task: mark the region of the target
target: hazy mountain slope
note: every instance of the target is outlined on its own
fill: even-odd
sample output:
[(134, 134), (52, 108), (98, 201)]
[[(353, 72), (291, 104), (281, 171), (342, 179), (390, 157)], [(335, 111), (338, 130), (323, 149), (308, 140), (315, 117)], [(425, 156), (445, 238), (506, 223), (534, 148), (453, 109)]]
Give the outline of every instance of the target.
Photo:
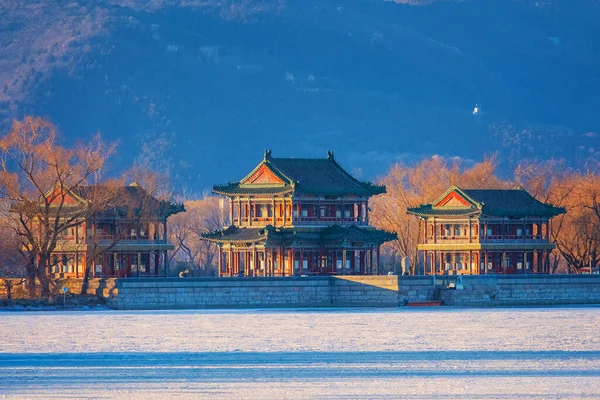
[[(508, 165), (518, 157), (563, 156), (573, 162), (599, 153), (600, 120), (596, 112), (600, 103), (600, 25), (600, 3), (595, 0), (580, 0), (575, 8), (570, 1), (489, 0), (422, 2), (363, 0), (246, 1), (202, 0), (145, 2), (134, 0), (77, 0), (66, 7), (33, 0), (25, 3), (11, 0), (0, 6), (4, 25), (0, 26), (0, 107), (5, 127), (10, 118), (30, 113), (48, 116), (58, 124), (69, 140), (101, 131), (105, 137), (121, 141), (116, 167), (141, 159), (158, 167), (168, 168), (179, 184), (197, 191), (216, 183), (240, 178), (270, 148), (278, 155), (321, 156), (333, 148), (343, 164), (367, 179), (385, 171), (390, 162), (437, 154), (475, 159), (500, 149)], [(481, 115), (472, 115), (474, 104), (481, 105)]]

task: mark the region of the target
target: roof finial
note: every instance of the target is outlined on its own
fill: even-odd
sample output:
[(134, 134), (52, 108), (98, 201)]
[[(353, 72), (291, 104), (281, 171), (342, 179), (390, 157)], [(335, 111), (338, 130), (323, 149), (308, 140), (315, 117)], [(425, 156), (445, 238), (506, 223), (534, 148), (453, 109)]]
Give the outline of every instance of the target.
[(271, 158), (271, 150), (265, 150), (264, 157), (265, 160), (267, 160)]
[(329, 150), (331, 151), (328, 151), (327, 155), (327, 159), (330, 160), (334, 160), (334, 155), (333, 151)]

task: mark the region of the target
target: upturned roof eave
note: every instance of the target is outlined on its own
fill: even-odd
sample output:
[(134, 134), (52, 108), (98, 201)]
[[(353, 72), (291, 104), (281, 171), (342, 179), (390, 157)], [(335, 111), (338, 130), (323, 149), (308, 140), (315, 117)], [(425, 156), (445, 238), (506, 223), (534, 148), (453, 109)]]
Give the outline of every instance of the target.
[(420, 207), (406, 209), (408, 214), (424, 218), (435, 217), (465, 217), (469, 216), (490, 217), (518, 218), (529, 217), (553, 217), (565, 213), (564, 208), (559, 208), (553, 207), (553, 210), (548, 210), (548, 212), (522, 211), (515, 210), (513, 211), (504, 211), (486, 210), (484, 206), (484, 210), (476, 209), (466, 210), (461, 213), (458, 209), (451, 210), (445, 209), (432, 209), (424, 210)]
[(382, 186), (373, 186), (362, 188), (357, 190), (347, 189), (338, 190), (334, 189), (306, 188), (301, 185), (279, 186), (267, 186), (269, 185), (260, 186), (250, 185), (246, 187), (238, 184), (234, 185), (225, 185), (213, 186), (212, 193), (229, 197), (242, 195), (279, 194), (285, 194), (289, 193), (300, 194), (306, 194), (328, 196), (354, 195), (359, 196), (371, 196), (386, 193), (386, 188)]
[(386, 193), (386, 188), (383, 186), (374, 185), (360, 181), (353, 176), (344, 169), (335, 159), (334, 157), (328, 158), (333, 165), (348, 179), (364, 190), (371, 193), (373, 195), (381, 194)]
[(334, 196), (345, 195), (368, 196), (374, 196), (380, 194), (386, 193), (386, 189), (385, 186), (377, 186), (373, 185), (369, 186), (365, 185), (366, 186), (356, 189), (340, 189), (342, 190), (315, 188), (305, 188), (302, 184), (298, 184), (295, 188), (294, 193), (299, 194), (310, 194), (315, 195)]
[[(205, 240), (216, 243), (251, 243), (264, 242), (265, 245), (283, 242), (281, 241), (290, 242), (297, 240), (304, 242), (321, 243), (343, 242), (355, 231), (364, 236), (359, 242), (377, 243), (381, 244), (393, 240), (397, 239), (397, 234), (381, 230), (373, 229), (365, 229), (353, 226), (347, 227), (343, 227), (334, 225), (324, 228), (323, 231), (314, 233), (298, 232), (293, 228), (274, 228), (269, 225), (263, 228), (239, 228), (232, 226), (221, 231), (204, 234), (200, 237)], [(244, 237), (244, 230), (246, 234), (254, 232), (261, 233), (255, 236), (248, 236)]]
[[(461, 210), (457, 209), (451, 210), (443, 210), (437, 209), (421, 210), (421, 206), (416, 208), (409, 208), (406, 213), (410, 215), (414, 215), (422, 218), (437, 217), (467, 217), (478, 216), (482, 215), (482, 211), (479, 209), (469, 209)], [(447, 212), (449, 211), (455, 211), (453, 212)]]
[(229, 188), (225, 188), (222, 186), (214, 186), (212, 192), (212, 193), (229, 197), (244, 195), (259, 195), (263, 194), (268, 195), (293, 193), (293, 187), (288, 186), (274, 187), (270, 187), (266, 186), (260, 187), (245, 188), (240, 186), (237, 186)]
[(552, 209), (545, 210), (541, 210), (537, 212), (533, 211), (521, 211), (517, 210), (511, 211), (504, 211), (488, 210), (490, 211), (484, 209), (483, 216), (504, 217), (510, 218), (511, 217), (516, 217), (520, 218), (525, 217), (554, 217), (566, 213), (566, 209), (557, 207), (552, 207)]

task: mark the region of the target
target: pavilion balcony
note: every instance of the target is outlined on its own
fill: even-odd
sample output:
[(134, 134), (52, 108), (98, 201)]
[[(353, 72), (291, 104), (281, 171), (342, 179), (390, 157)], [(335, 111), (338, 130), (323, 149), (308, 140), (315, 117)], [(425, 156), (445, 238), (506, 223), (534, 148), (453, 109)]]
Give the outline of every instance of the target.
[(486, 243), (496, 243), (500, 242), (505, 243), (548, 243), (550, 239), (544, 238), (540, 235), (489, 235), (485, 236), (481, 236), (479, 239), (479, 242)]
[(284, 224), (284, 218), (280, 217), (272, 218), (274, 217), (253, 217), (249, 223), (248, 218), (241, 217), (243, 218), (240, 220), (236, 218), (233, 220), (234, 225), (246, 227), (249, 226), (261, 226), (272, 225), (281, 226), (288, 225), (286, 226), (301, 225), (321, 225), (325, 226), (336, 225), (352, 225), (365, 226), (369, 224), (357, 217), (309, 217), (287, 217)]
[(294, 220), (294, 225), (322, 225), (326, 226), (333, 225), (367, 225), (366, 221), (360, 221), (360, 218), (346, 217), (343, 218), (339, 217), (296, 217)]
[[(443, 237), (439, 237), (435, 238), (435, 243), (469, 243), (470, 241), (468, 236), (441, 236)], [(434, 244), (434, 237), (430, 236), (427, 239), (426, 243)], [(476, 237), (475, 239), (474, 237), (472, 241), (476, 241)]]
[(457, 236), (439, 236), (435, 238), (435, 241), (433, 236), (427, 236), (425, 243), (428, 244), (470, 243), (543, 243), (547, 243), (550, 241), (544, 238), (540, 235), (498, 235), (476, 236), (472, 236), (470, 240), (469, 236), (459, 235)]
[[(274, 220), (272, 216), (270, 217), (255, 217), (251, 218), (251, 224), (254, 226), (260, 226), (273, 225)], [(243, 217), (240, 219), (234, 219), (234, 225), (245, 226), (249, 226), (250, 224), (248, 217)], [(276, 225), (280, 226), (284, 224), (284, 219), (281, 217), (277, 217), (275, 220)], [(285, 225), (292, 225), (292, 219), (290, 218), (285, 218)]]
[(87, 244), (109, 245), (115, 242), (122, 244), (162, 244), (167, 243), (167, 239), (161, 239), (156, 236), (143, 235), (135, 236), (128, 236), (119, 238), (117, 235), (109, 235), (106, 234), (102, 235), (97, 235), (95, 238), (91, 237), (87, 237)]
[(59, 236), (57, 239), (57, 243), (84, 243), (85, 241), (85, 237), (83, 236), (78, 237), (78, 238), (72, 235), (67, 235), (69, 236)]

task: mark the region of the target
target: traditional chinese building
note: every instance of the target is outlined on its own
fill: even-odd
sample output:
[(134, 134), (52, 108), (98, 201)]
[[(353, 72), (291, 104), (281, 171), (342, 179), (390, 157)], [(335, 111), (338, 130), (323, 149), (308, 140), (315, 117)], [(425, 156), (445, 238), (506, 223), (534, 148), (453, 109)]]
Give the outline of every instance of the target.
[(266, 151), (264, 158), (250, 173), (239, 182), (214, 187), (212, 192), (228, 197), (231, 227), (222, 231), (204, 235), (204, 239), (217, 243), (219, 247), (219, 276), (274, 276), (352, 274), (377, 274), (379, 270), (379, 247), (383, 243), (392, 239), (396, 236), (369, 226), (369, 197), (385, 192), (385, 187), (359, 181), (346, 172), (335, 160), (331, 151), (325, 159), (283, 158), (273, 158), (270, 151)]
[[(168, 242), (167, 219), (170, 215), (183, 211), (183, 206), (156, 199), (135, 183), (128, 186), (119, 188), (96, 186), (80, 187), (65, 196), (63, 214), (68, 218), (69, 209), (77, 210), (93, 198), (102, 197), (107, 203), (106, 209), (99, 210), (76, 220), (73, 226), (60, 233), (55, 250), (51, 257), (51, 273), (58, 277), (82, 277), (86, 263), (91, 258), (91, 276), (106, 277), (167, 276), (168, 267), (167, 250), (173, 250), (173, 246)], [(99, 196), (98, 192), (106, 192)]]
[(496, 274), (549, 273), (549, 254), (555, 246), (551, 241), (549, 235), (551, 218), (565, 212), (564, 208), (560, 208), (540, 202), (520, 187), (508, 190), (481, 190), (463, 189), (453, 186), (432, 203), (409, 209), (408, 213), (418, 216), (421, 220), (422, 238), (418, 247), (423, 257), (425, 274)]

